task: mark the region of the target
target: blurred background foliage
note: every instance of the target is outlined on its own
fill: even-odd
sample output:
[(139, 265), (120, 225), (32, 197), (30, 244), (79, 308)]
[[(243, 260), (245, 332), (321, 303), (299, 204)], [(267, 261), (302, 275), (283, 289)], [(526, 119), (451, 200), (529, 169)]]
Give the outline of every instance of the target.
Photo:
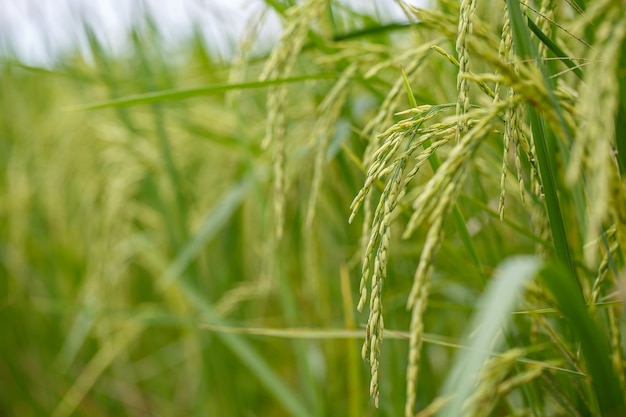
[[(1, 67), (0, 235), (1, 303), (0, 415), (30, 416), (52, 415), (292, 415), (362, 414), (367, 405), (367, 382), (357, 340), (312, 339), (296, 340), (214, 333), (201, 326), (206, 323), (256, 327), (358, 328), (363, 319), (354, 317), (351, 293), (355, 288), (360, 227), (347, 227), (348, 207), (363, 177), (352, 153), (364, 145), (352, 127), (362, 125), (383, 95), (388, 81), (382, 78), (376, 87), (354, 86), (327, 151), (315, 225), (306, 229), (303, 224), (311, 183), (313, 139), (305, 137), (316, 121), (316, 108), (332, 86), (332, 79), (305, 81), (312, 74), (335, 71), (343, 62), (322, 67), (315, 62), (321, 53), (309, 42), (296, 68), (304, 80), (289, 85), (290, 134), (298, 139), (290, 150), (287, 223), (281, 254), (267, 244), (274, 232), (272, 218), (271, 157), (259, 147), (265, 131), (267, 83), (256, 88), (219, 91), (209, 95), (93, 111), (70, 111), (71, 106), (150, 92), (227, 84), (234, 77), (255, 81), (263, 65), (262, 57), (235, 66), (220, 61), (199, 37), (189, 39), (172, 58), (159, 49), (163, 41), (149, 18), (128, 36), (128, 56), (110, 55), (86, 26), (93, 63), (76, 54), (67, 54), (53, 68), (36, 68), (5, 59)], [(343, 28), (346, 33), (376, 22), (374, 16), (357, 16)], [(384, 32), (367, 38), (385, 46), (391, 37)], [(269, 276), (269, 265), (280, 259), (280, 270)], [(332, 43), (332, 34), (327, 32), (323, 43)]]
[[(89, 26), (84, 27), (91, 59), (77, 52), (65, 54), (53, 67), (39, 68), (6, 57), (0, 66), (0, 313), (0, 416), (161, 416), (190, 415), (250, 416), (403, 415), (410, 315), (405, 306), (428, 226), (421, 226), (410, 239), (398, 239), (411, 214), (404, 202), (395, 214), (384, 293), (386, 338), (381, 358), (379, 410), (368, 397), (369, 367), (359, 356), (368, 312), (356, 312), (362, 255), (362, 215), (349, 225), (350, 204), (363, 184), (367, 168), (362, 161), (369, 140), (405, 117), (393, 114), (411, 107), (400, 68), (405, 68), (418, 104), (456, 103), (458, 68), (440, 54), (430, 52), (416, 65), (415, 50), (432, 43), (454, 52), (454, 34), (444, 33), (448, 20), (456, 27), (457, 5), (441, 1), (442, 26), (383, 22), (379, 15), (362, 15), (332, 0), (307, 27), (290, 74), (261, 77), (271, 54), (249, 54), (256, 22), (250, 21), (251, 35), (241, 45), (241, 55), (226, 63), (197, 34), (181, 44), (175, 56), (161, 49), (163, 39), (149, 16), (128, 34), (126, 54), (110, 54)], [(496, 128), (474, 159), (458, 202), (482, 265), (478, 271), (452, 224), (445, 224), (446, 236), (435, 262), (418, 387), (417, 408), (422, 409), (438, 396), (480, 293), (500, 261), (512, 255), (534, 253), (538, 247), (551, 254), (551, 243), (533, 229), (528, 212), (538, 202), (521, 203), (514, 174), (509, 177), (505, 222), (498, 219), (503, 145)], [(532, 415), (527, 402), (537, 405), (533, 415), (564, 415), (567, 405), (585, 401), (580, 376), (555, 371), (542, 383), (497, 405), (493, 415)], [(267, 91), (284, 88), (286, 96), (279, 112), (285, 120), (284, 188), (276, 190), (276, 153), (262, 144), (271, 107)], [(543, 346), (555, 337), (518, 314), (512, 338), (519, 346)], [(324, 101), (347, 71), (351, 71), (341, 107), (334, 113)], [(287, 26), (297, 16), (295, 1), (265, 1)], [(574, 378), (564, 395), (542, 407), (543, 389)], [(498, 38), (502, 25), (486, 3), (477, 11)], [(414, 180), (413, 196), (434, 175), (426, 166)], [(545, 349), (533, 358), (548, 361), (560, 355), (559, 346)], [(275, 217), (276, 201), (284, 198), (284, 220)], [(577, 343), (558, 322), (558, 328), (570, 347)], [(316, 161), (321, 161), (321, 184), (316, 189)], [(275, 235), (279, 221), (285, 222), (281, 240)], [(449, 148), (437, 150), (444, 160)], [(385, 184), (377, 183), (377, 197)]]

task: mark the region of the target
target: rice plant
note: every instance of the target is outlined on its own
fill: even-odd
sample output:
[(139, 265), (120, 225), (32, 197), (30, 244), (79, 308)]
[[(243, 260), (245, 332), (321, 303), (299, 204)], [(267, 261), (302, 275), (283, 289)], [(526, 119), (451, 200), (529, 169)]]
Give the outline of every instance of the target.
[[(625, 414), (623, 286), (626, 221), (626, 3), (619, 1), (440, 0), (422, 8), (400, 3), (407, 23), (390, 21), (382, 14), (364, 14), (336, 0), (266, 1), (266, 12), (252, 20), (233, 61), (222, 61), (197, 35), (179, 48), (175, 59), (160, 48), (163, 39), (149, 18), (127, 35), (131, 53), (123, 57), (107, 51), (89, 27), (84, 28), (92, 60), (71, 53), (52, 68), (36, 68), (5, 56), (1, 64), (0, 317), (4, 337), (0, 349), (0, 414), (26, 416), (170, 415), (419, 416), (620, 416)], [(264, 18), (271, 13), (281, 17), (282, 38), (266, 52), (252, 49)]]

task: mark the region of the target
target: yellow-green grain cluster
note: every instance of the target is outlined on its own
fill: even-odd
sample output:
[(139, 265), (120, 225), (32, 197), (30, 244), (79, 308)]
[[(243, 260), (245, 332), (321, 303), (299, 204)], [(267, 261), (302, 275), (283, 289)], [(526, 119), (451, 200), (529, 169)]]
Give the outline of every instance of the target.
[[(507, 109), (504, 118), (505, 125), (503, 135), (503, 146), (502, 167), (500, 183), (499, 213), (501, 221), (503, 220), (505, 203), (507, 173), (509, 169), (510, 149), (511, 142), (514, 144), (514, 164), (519, 186), (520, 198), (523, 204), (525, 197), (524, 180), (522, 169), (521, 154), (523, 149), (527, 155), (530, 150), (527, 142), (523, 136), (522, 128), (523, 112), (523, 108), (516, 98), (516, 93), (514, 89), (508, 87), (506, 94), (511, 102), (517, 103)], [(508, 11), (505, 5), (504, 10), (504, 20), (499, 50), (500, 59), (507, 61), (514, 59), (513, 42)], [(495, 96), (494, 100), (499, 100), (501, 92), (501, 85), (498, 81), (495, 88)]]
[[(274, 183), (273, 198), (274, 202), (275, 236), (280, 240), (283, 234), (285, 211), (285, 194), (286, 180), (285, 176), (286, 156), (286, 119), (288, 86), (284, 85), (278, 85), (269, 87), (267, 99), (267, 119), (265, 136), (262, 143), (263, 149), (272, 144)], [(288, 9), (287, 24), (284, 30), (281, 40), (274, 48), (267, 61), (260, 77), (261, 80), (271, 80), (281, 77), (287, 78), (291, 75), (298, 56), (306, 40), (311, 26), (326, 5), (327, 0), (309, 0), (301, 5)]]
[(313, 176), (305, 224), (309, 228), (313, 225), (315, 214), (316, 204), (324, 172), (324, 163), (328, 143), (333, 133), (346, 99), (348, 93), (348, 89), (350, 78), (356, 73), (356, 65), (350, 65), (344, 72), (337, 82), (324, 99), (320, 105), (318, 111), (318, 118), (312, 133), (312, 139), (315, 149), (315, 158)]
[[(476, 9), (477, 0), (462, 0), (460, 4), (460, 14), (457, 39), (456, 42), (456, 51), (458, 55), (459, 69), (459, 73), (457, 79), (457, 86), (458, 94), (456, 112), (457, 116), (463, 116), (469, 110), (470, 102), (470, 94), (469, 84), (464, 75), (470, 72), (470, 57), (468, 45), (469, 38), (472, 34), (473, 28), (473, 20)], [(459, 135), (464, 134), (467, 128), (465, 118), (459, 117)]]
[[(571, 160), (567, 170), (567, 179), (570, 184), (583, 179), (587, 184), (588, 214), (587, 227), (585, 231), (586, 240), (590, 242), (598, 239), (604, 221), (608, 219), (610, 203), (610, 184), (616, 181), (617, 167), (613, 156), (614, 142), (620, 138), (615, 138), (615, 117), (619, 106), (618, 74), (617, 70), (622, 46), (626, 33), (626, 17), (624, 5), (619, 2), (603, 1), (593, 5), (595, 14), (608, 17), (602, 19), (597, 29), (595, 44), (589, 55), (590, 65), (579, 97), (581, 122), (572, 147)], [(595, 263), (598, 251), (596, 247), (588, 246), (585, 252), (585, 259), (588, 265)]]
[[(372, 137), (362, 159), (367, 172), (363, 186), (352, 203), (351, 222), (360, 206), (365, 208), (365, 223), (363, 228), (364, 250), (361, 276), (359, 309), (363, 308), (370, 292), (370, 310), (363, 353), (364, 358), (369, 351), (372, 376), (370, 392), (378, 404), (381, 338), (383, 326), (382, 288), (386, 277), (394, 209), (407, 206), (408, 218), (401, 237), (409, 239), (424, 225), (426, 229), (407, 304), (410, 311), (409, 352), (406, 379), (405, 416), (413, 416), (418, 402), (418, 377), (425, 331), (424, 322), (437, 255), (447, 236), (445, 222), (454, 213), (458, 217), (457, 203), (479, 148), (487, 141), (499, 136), (502, 144), (498, 184), (497, 216), (504, 221), (509, 172), (514, 172), (520, 195), (510, 204), (512, 213), (526, 212), (529, 226), (536, 239), (535, 253), (548, 258), (546, 243), (550, 241), (552, 229), (546, 209), (551, 203), (545, 198), (546, 174), (539, 166), (546, 158), (536, 147), (535, 128), (527, 124), (528, 108), (540, 113), (544, 123), (555, 137), (550, 150), (566, 149), (563, 155), (553, 156), (557, 169), (569, 168), (570, 178), (584, 166), (595, 171), (587, 175), (587, 201), (591, 202), (588, 222), (596, 232), (586, 231), (587, 242), (597, 238), (608, 217), (608, 187), (615, 182), (615, 161), (611, 159), (611, 138), (618, 94), (615, 88), (609, 93), (608, 86), (617, 84), (617, 46), (622, 44), (625, 27), (619, 5), (606, 2), (590, 7), (589, 16), (599, 16), (602, 8), (613, 17), (602, 22), (598, 32), (599, 50), (590, 53), (585, 61), (577, 57), (570, 62), (590, 62), (608, 59), (613, 66), (597, 65), (585, 79), (581, 96), (576, 89), (578, 81), (568, 70), (554, 74), (555, 81), (546, 82), (544, 66), (560, 46), (541, 42), (536, 59), (519, 59), (514, 42), (515, 24), (507, 5), (500, 5), (504, 15), (501, 28), (483, 19), (477, 2), (468, 0), (456, 5), (446, 1), (444, 7), (458, 11), (458, 21), (437, 10), (424, 10), (408, 7), (422, 25), (455, 42), (457, 57), (452, 57), (440, 43), (430, 46), (457, 70), (455, 100), (450, 104), (420, 103), (398, 116), (415, 115)], [(571, 36), (575, 49), (587, 43), (575, 34), (577, 21), (569, 29), (555, 21), (562, 16), (559, 1), (543, 1), (538, 11), (523, 4), (523, 15), (533, 12), (537, 15), (534, 30), (552, 37), (559, 30)], [(536, 367), (507, 379), (502, 374), (498, 377), (500, 389), (489, 398), (476, 394), (473, 400), (475, 415), (486, 415), (487, 404), (542, 375), (543, 367)], [(366, 135), (381, 131), (380, 126), (390, 122), (391, 94), (364, 131)], [(533, 325), (544, 330), (550, 339), (566, 353), (567, 348), (551, 325), (541, 317), (533, 316)], [(415, 189), (412, 183), (426, 161), (433, 167), (432, 177)], [(598, 299), (602, 291), (609, 255), (601, 266), (592, 299)], [(571, 159), (563, 142), (567, 140), (580, 123)], [(373, 211), (369, 207), (373, 188), (382, 181), (382, 191)], [(529, 191), (531, 204), (522, 209), (515, 203), (525, 203)], [(591, 161), (591, 148), (600, 151), (600, 156)], [(386, 65), (381, 64), (370, 70), (370, 75)], [(456, 111), (453, 117), (448, 112), (452, 105)], [(601, 96), (608, 96), (609, 101), (599, 102)], [(605, 140), (601, 131), (609, 133), (609, 140)], [(587, 294), (589, 285), (583, 282), (582, 287)], [(396, 84), (391, 91), (396, 94), (400, 85)], [(504, 370), (500, 363), (494, 369)], [(477, 171), (486, 172), (482, 166)]]
[(420, 127), (437, 113), (429, 105), (415, 110), (417, 115), (393, 126), (381, 135), (383, 141), (381, 146), (372, 156), (372, 161), (365, 184), (353, 202), (351, 220), (363, 203), (372, 185), (377, 179), (388, 177), (388, 181), (376, 207), (372, 222), (372, 232), (368, 240), (363, 259), (358, 310), (362, 309), (368, 297), (367, 283), (371, 278), (370, 303), (370, 310), (366, 332), (366, 338), (362, 351), (363, 359), (367, 358), (368, 351), (372, 377), (370, 392), (378, 405), (378, 377), (380, 350), (383, 336), (384, 324), (382, 305), (382, 288), (386, 276), (387, 256), (391, 234), (391, 222), (393, 213), (408, 184), (427, 159), (426, 155), (433, 150), (423, 151), (416, 159), (417, 163), (405, 177), (405, 169), (412, 155), (433, 133), (418, 138)]
[(464, 405), (464, 415), (470, 417), (489, 416), (496, 403), (499, 392), (499, 387), (505, 380), (511, 369), (515, 365), (515, 361), (524, 355), (524, 351), (520, 349), (514, 348), (496, 357), (488, 359), (482, 366), (478, 380), (478, 384), (473, 392)]

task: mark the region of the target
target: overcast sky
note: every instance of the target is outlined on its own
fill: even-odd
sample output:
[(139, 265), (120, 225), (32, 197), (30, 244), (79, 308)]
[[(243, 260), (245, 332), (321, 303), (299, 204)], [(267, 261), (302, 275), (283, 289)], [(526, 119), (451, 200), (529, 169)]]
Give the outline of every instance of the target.
[[(82, 30), (82, 22), (87, 22), (96, 32), (101, 41), (112, 51), (120, 51), (128, 29), (146, 10), (152, 15), (166, 39), (180, 39), (189, 34), (194, 23), (201, 27), (208, 43), (226, 59), (232, 52), (231, 45), (236, 44), (243, 34), (249, 19), (262, 13), (265, 7), (264, 0), (179, 0), (175, 1), (157, 0), (0, 0), (0, 55), (12, 51), (28, 64), (42, 65), (53, 62), (58, 51), (75, 47), (85, 42)], [(353, 9), (378, 14), (386, 21), (406, 21), (396, 0), (340, 0), (345, 4), (349, 4)], [(280, 20), (269, 12), (260, 38), (271, 42), (280, 36)], [(424, 4), (427, 0), (404, 0), (410, 4)]]

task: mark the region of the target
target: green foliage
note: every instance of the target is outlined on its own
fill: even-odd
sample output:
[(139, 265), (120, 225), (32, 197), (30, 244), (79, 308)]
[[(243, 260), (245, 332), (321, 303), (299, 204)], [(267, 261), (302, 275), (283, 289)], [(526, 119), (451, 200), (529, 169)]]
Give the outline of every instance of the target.
[(623, 292), (626, 201), (624, 170), (626, 87), (626, 7), (623, 2), (541, 1), (440, 1), (425, 10), (403, 5), (411, 24), (385, 23), (380, 16), (364, 16), (333, 0), (266, 1), (268, 9), (282, 18), (284, 35), (267, 56), (253, 56), (250, 51), (259, 33), (254, 21), (233, 62), (223, 63), (194, 38), (173, 57), (160, 49), (161, 38), (151, 22), (129, 34), (129, 56), (111, 56), (86, 27), (92, 61), (68, 55), (53, 69), (34, 68), (6, 58), (0, 66), (0, 317), (0, 414), (20, 416), (180, 415), (409, 416), (449, 415), (480, 416), (623, 415), (625, 401)]

